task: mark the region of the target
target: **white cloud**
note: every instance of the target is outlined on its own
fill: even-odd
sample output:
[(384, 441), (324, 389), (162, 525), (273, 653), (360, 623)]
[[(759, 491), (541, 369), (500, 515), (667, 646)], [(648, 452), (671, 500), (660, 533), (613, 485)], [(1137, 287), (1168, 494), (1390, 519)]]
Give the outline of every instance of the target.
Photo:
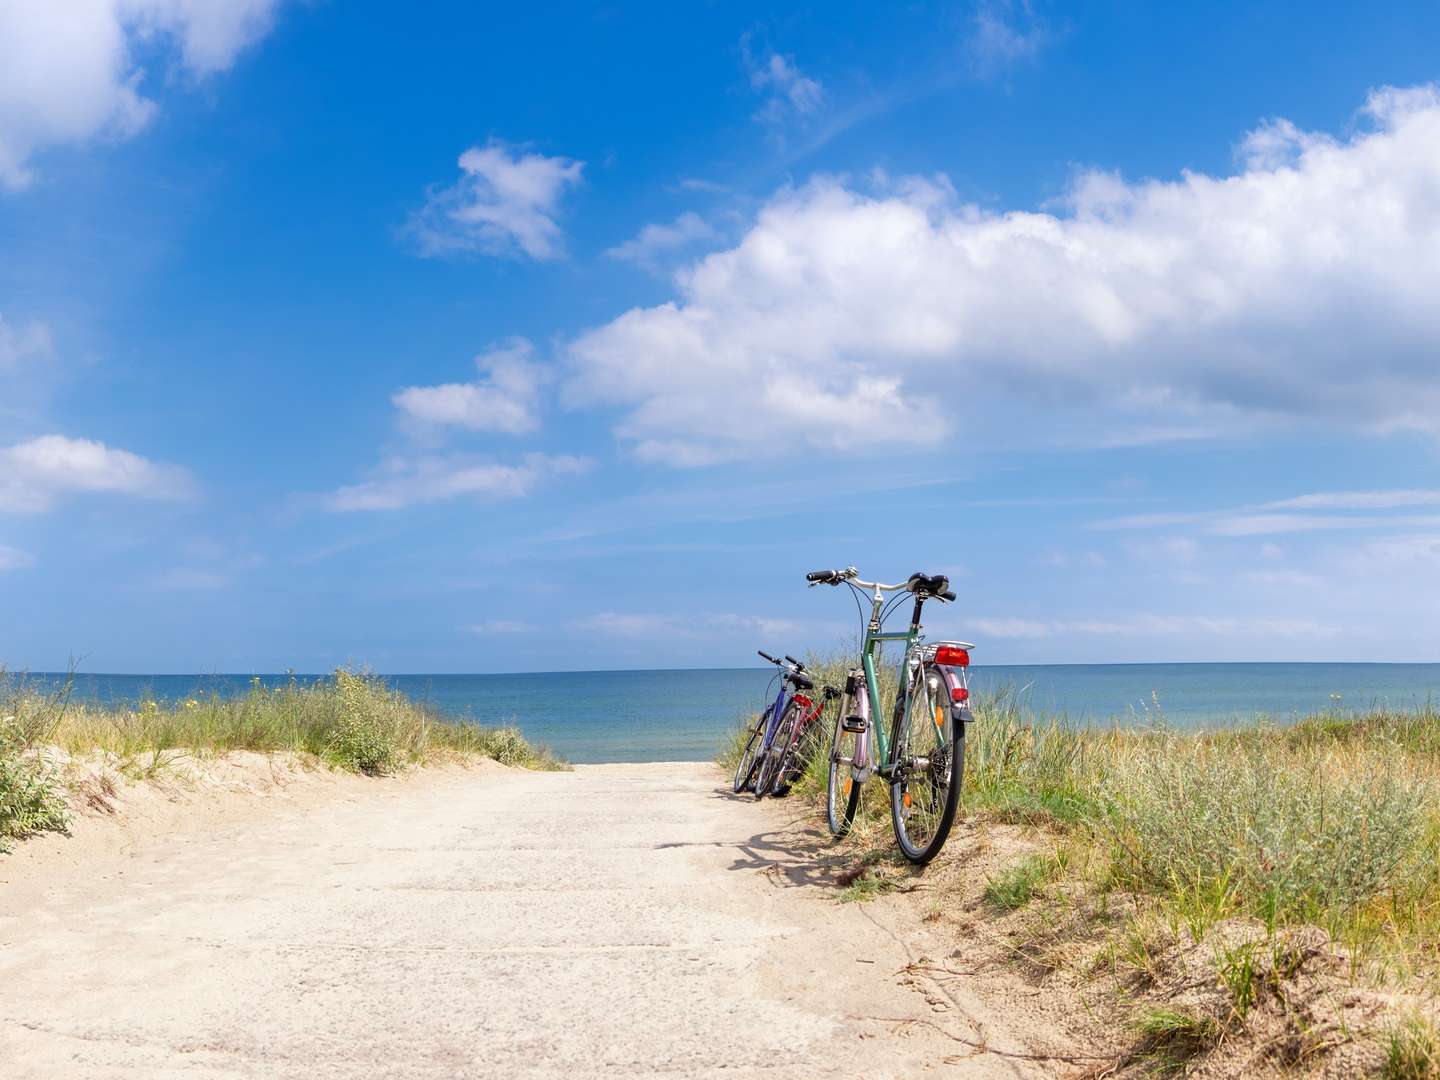
[(476, 357), (475, 362), (483, 377), (476, 382), (405, 388), (392, 395), (392, 404), (410, 419), (424, 425), (453, 426), (475, 431), (495, 431), (517, 434), (533, 431), (539, 426), (538, 409), (540, 388), (548, 377), (546, 370), (534, 360), (534, 348), (528, 340), (517, 337)]
[(1013, 639), (1038, 639), (1069, 636), (1130, 637), (1141, 638), (1153, 636), (1314, 638), (1335, 636), (1341, 632), (1340, 628), (1304, 618), (1249, 618), (1178, 615), (1137, 614), (1110, 619), (1029, 619), (1013, 617), (965, 619), (966, 628), (991, 637)]
[(755, 119), (768, 124), (778, 124), (793, 116), (805, 117), (816, 112), (824, 101), (824, 91), (820, 82), (801, 73), (793, 58), (772, 52), (762, 59), (751, 56), (747, 39), (741, 41), (752, 89), (766, 96), (765, 103), (755, 115)]
[(668, 224), (653, 223), (645, 225), (635, 237), (606, 251), (607, 256), (623, 261), (628, 261), (653, 271), (658, 268), (662, 259), (690, 249), (699, 244), (715, 241), (719, 236), (716, 230), (695, 212), (687, 211)]
[(33, 321), (22, 327), (14, 326), (0, 314), (0, 374), (16, 370), (39, 358), (50, 354), (52, 347), (50, 332), (45, 324)]
[[(1211, 536), (1237, 537), (1338, 530), (1370, 530), (1382, 528), (1440, 525), (1440, 515), (1431, 514), (1339, 513), (1309, 513), (1306, 508), (1403, 509), (1431, 504), (1424, 491), (1375, 492), (1321, 493), (1231, 509), (1153, 513), (1121, 516), (1092, 523), (1092, 528), (1107, 530), (1143, 530), (1188, 525)], [(1277, 512), (1268, 508), (1295, 506), (1292, 512)], [(1277, 553), (1281, 549), (1266, 545)]]
[(562, 234), (556, 219), (564, 191), (580, 183), (584, 162), (521, 151), (493, 138), (485, 145), (468, 148), (458, 160), (463, 175), (454, 185), (430, 191), (425, 206), (411, 219), (410, 230), (421, 254), (430, 256), (472, 253), (505, 256), (524, 255), (539, 261), (558, 257), (562, 252)]
[(1021, 61), (1033, 58), (1052, 40), (1052, 33), (1048, 23), (1036, 14), (1028, 0), (983, 0), (977, 6), (972, 19), (971, 33), (966, 45), (975, 74), (983, 78), (989, 78)]
[(1440, 505), (1440, 490), (1388, 490), (1333, 492), (1314, 493), (1262, 504), (1262, 508), (1280, 510), (1294, 509), (1299, 510), (1322, 509), (1340, 510), (1359, 509), (1378, 510)]
[(0, 545), (0, 572), (24, 570), (35, 566), (37, 561), (34, 556), (22, 550), (6, 545)]
[(146, 74), (133, 55), (142, 47), (167, 44), (178, 50), (181, 67), (192, 76), (201, 77), (227, 69), (240, 51), (269, 31), (278, 0), (8, 0), (0, 5), (0, 186), (18, 190), (33, 181), (30, 159), (38, 151), (53, 145), (82, 143), (98, 137), (120, 140), (133, 136), (150, 121), (157, 105), (140, 90)]
[(558, 476), (580, 474), (590, 466), (588, 459), (566, 455), (548, 455), (535, 453), (527, 455), (517, 464), (480, 461), (467, 457), (448, 455), (394, 457), (385, 462), (374, 479), (337, 489), (327, 500), (328, 508), (337, 511), (397, 510), (414, 505), (467, 497), (485, 500), (494, 500), (525, 496), (540, 482)]
[[(678, 277), (679, 297), (657, 307), (634, 309), (572, 342), (567, 401), (626, 408), (616, 432), (642, 454), (684, 465), (772, 453), (784, 442), (821, 448), (938, 443), (962, 424), (988, 419), (1011, 441), (1045, 441), (1056, 416), (1094, 432), (1155, 422), (1212, 432), (1308, 420), (1373, 431), (1416, 429), (1440, 435), (1440, 385), (1433, 362), (1440, 347), (1440, 263), (1434, 257), (1440, 228), (1440, 91), (1428, 87), (1371, 94), (1361, 129), (1345, 139), (1269, 132), (1290, 147), (1289, 165), (1251, 156), (1237, 175), (1128, 183), (1103, 172), (1078, 177), (1066, 213), (994, 212), (956, 202), (944, 183), (913, 180), (868, 193), (831, 178), (774, 196), (736, 248), (706, 256)], [(1020, 407), (1036, 410), (1036, 423), (1013, 422)]]
[(241, 51), (268, 33), (281, 0), (118, 0), (117, 7), (123, 19), (134, 24), (141, 36), (167, 35), (178, 43), (185, 68), (196, 75), (202, 76), (227, 70)]
[(100, 442), (51, 434), (0, 450), (0, 512), (40, 512), (49, 510), (60, 497), (72, 493), (117, 493), (157, 499), (183, 498), (193, 494), (193, 483), (188, 473), (179, 467), (153, 462), (125, 450), (110, 448)]

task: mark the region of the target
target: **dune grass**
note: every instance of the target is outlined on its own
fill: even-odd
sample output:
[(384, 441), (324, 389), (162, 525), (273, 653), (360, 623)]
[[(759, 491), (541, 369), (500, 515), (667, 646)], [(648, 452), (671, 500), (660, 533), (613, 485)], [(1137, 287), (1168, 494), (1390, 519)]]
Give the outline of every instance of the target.
[(255, 680), (246, 694), (231, 699), (213, 695), (169, 703), (146, 700), (129, 707), (108, 707), (72, 702), (64, 690), (44, 694), (0, 669), (0, 842), (34, 832), (65, 827), (63, 781), (55, 749), (73, 756), (99, 752), (112, 757), (121, 773), (144, 774), (178, 753), (203, 756), (237, 751), (294, 752), (352, 772), (378, 776), (436, 759), (489, 758), (508, 765), (545, 770), (566, 767), (545, 750), (534, 747), (513, 727), (492, 728), (444, 721), (436, 712), (392, 689), (376, 676), (339, 669), (331, 677), (312, 683), (293, 682), (270, 689)]
[[(1436, 966), (1440, 937), (1440, 711), (1428, 704), (1411, 711), (1325, 712), (1282, 726), (1261, 720), (1205, 732), (1068, 725), (1062, 717), (1035, 714), (1011, 691), (974, 698), (975, 722), (967, 729), (962, 811), (970, 819), (1026, 824), (1042, 841), (1042, 853), (1003, 872), (991, 882), (992, 902), (1003, 909), (1019, 907), (1052, 878), (1082, 887), (1091, 894), (1136, 897), (1197, 939), (1224, 918), (1254, 917), (1272, 934), (1290, 926), (1319, 925), (1361, 960), (1403, 980)], [(851, 843), (857, 852), (892, 844), (884, 784), (868, 784)], [(847, 661), (819, 658), (809, 661), (819, 680), (840, 684)], [(797, 787), (798, 794), (824, 799), (824, 757)]]

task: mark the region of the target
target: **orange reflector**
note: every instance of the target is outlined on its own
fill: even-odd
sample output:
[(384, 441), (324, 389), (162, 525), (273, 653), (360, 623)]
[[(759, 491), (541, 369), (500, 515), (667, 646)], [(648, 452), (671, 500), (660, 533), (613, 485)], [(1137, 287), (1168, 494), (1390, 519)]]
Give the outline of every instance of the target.
[(913, 802), (912, 796), (908, 791), (902, 795), (902, 803), (907, 809), (911, 807)]
[(846, 779), (843, 786), (843, 791), (846, 796), (848, 796), (852, 787), (853, 781), (850, 779)]
[(938, 706), (934, 708), (933, 719), (936, 727), (943, 729), (944, 725), (944, 715), (945, 711), (944, 706)]

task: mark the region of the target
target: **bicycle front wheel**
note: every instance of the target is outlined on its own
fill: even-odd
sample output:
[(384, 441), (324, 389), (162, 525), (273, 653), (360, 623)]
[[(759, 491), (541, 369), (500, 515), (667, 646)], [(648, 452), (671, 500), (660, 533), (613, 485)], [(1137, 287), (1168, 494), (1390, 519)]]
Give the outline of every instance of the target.
[(792, 699), (782, 714), (769, 748), (761, 757), (755, 780), (754, 790), (757, 798), (761, 798), (768, 794), (773, 794), (782, 768), (783, 761), (793, 739), (800, 714), (798, 702)]
[(733, 791), (738, 794), (747, 789), (753, 781), (757, 765), (757, 757), (764, 740), (764, 734), (771, 710), (767, 708), (757, 721), (755, 726), (750, 733), (737, 765), (733, 783)]
[(933, 666), (927, 665), (918, 672), (909, 695), (896, 701), (892, 745), (891, 807), (895, 836), (905, 858), (916, 864), (927, 864), (942, 848), (951, 829), (957, 811), (963, 775), (964, 738), (963, 725), (954, 719), (945, 681)]
[(848, 834), (859, 804), (862, 783), (857, 777), (857, 771), (854, 764), (860, 743), (860, 734), (845, 730), (845, 722), (855, 708), (854, 685), (849, 685), (846, 690), (835, 717), (829, 757), (827, 780), (827, 825), (832, 834), (838, 837)]

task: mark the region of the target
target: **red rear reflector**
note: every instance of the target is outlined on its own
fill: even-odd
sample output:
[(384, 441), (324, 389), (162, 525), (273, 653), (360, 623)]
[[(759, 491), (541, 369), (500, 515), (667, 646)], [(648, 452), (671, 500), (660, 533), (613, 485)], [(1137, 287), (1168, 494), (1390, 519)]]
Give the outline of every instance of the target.
[(969, 696), (969, 690), (963, 687), (957, 687), (952, 689), (951, 693), (952, 701), (958, 703), (967, 701)]
[(963, 667), (969, 665), (970, 660), (968, 650), (952, 646), (939, 646), (936, 651), (935, 662), (942, 666)]

